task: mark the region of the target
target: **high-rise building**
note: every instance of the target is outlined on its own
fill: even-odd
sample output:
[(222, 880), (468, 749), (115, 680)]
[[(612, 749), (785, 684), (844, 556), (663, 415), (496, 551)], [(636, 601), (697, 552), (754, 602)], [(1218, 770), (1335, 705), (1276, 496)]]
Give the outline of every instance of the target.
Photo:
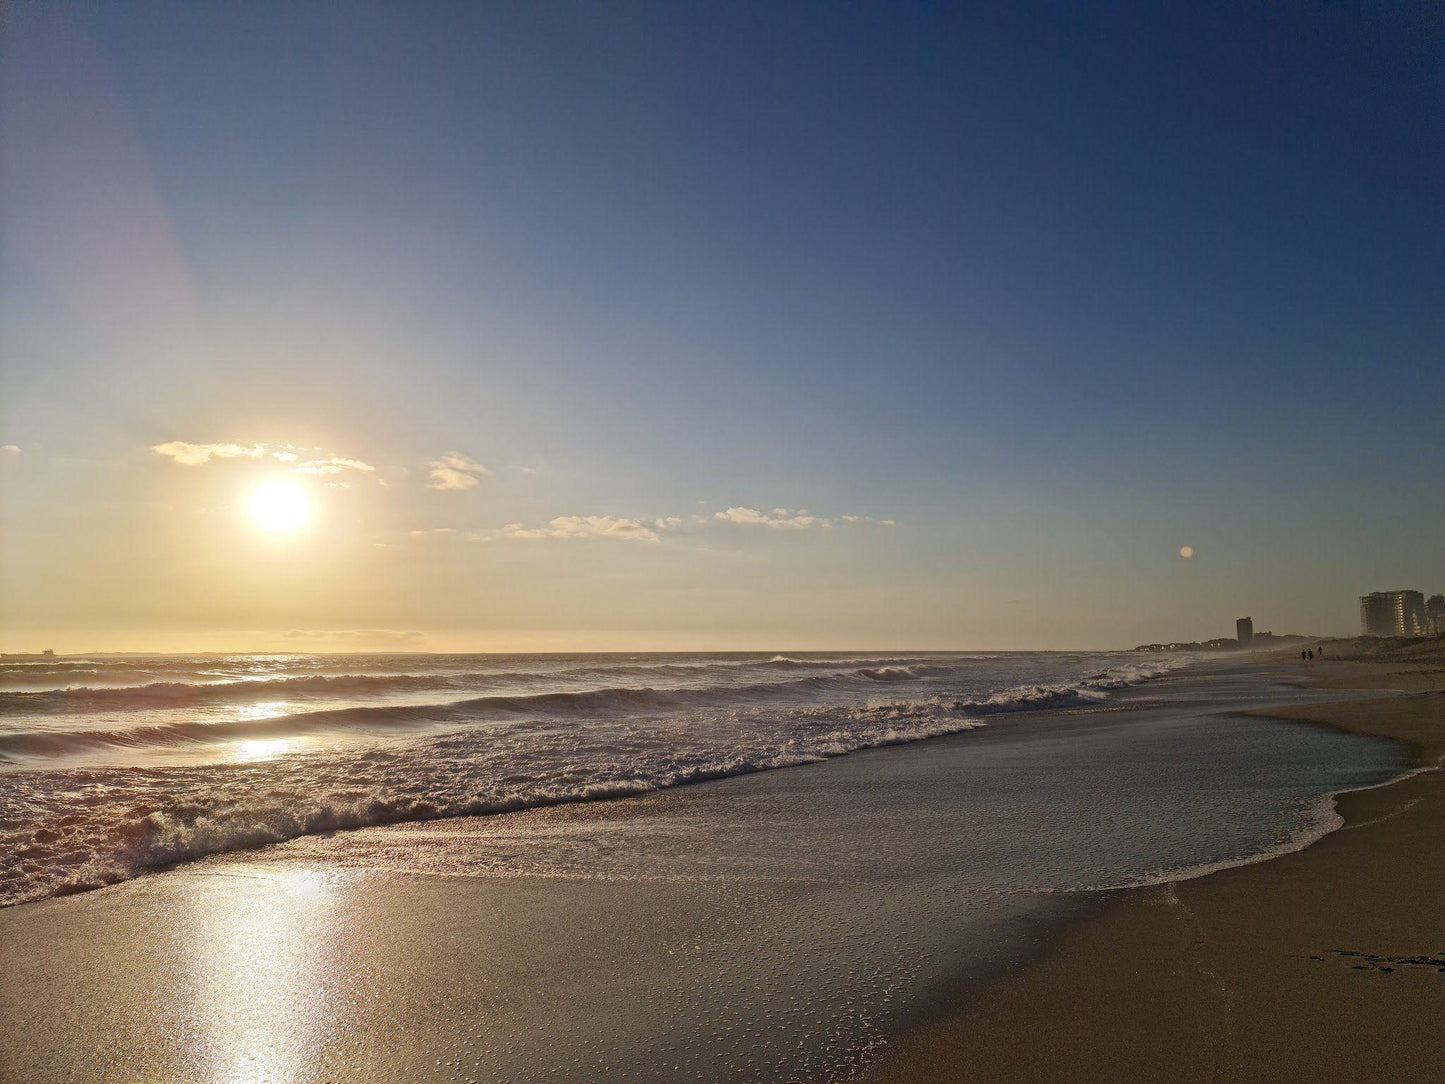
[(1253, 641), (1253, 626), (1251, 617), (1243, 617), (1236, 620), (1237, 640), (1240, 647), (1250, 647)]
[(1364, 636), (1393, 636), (1412, 637), (1428, 635), (1431, 625), (1426, 616), (1425, 598), (1421, 592), (1412, 590), (1376, 592), (1360, 597), (1361, 631)]
[(1368, 637), (1391, 636), (1394, 632), (1392, 608), (1387, 593), (1374, 592), (1360, 597), (1361, 635)]
[(1395, 612), (1396, 626), (1400, 635), (1417, 637), (1430, 635), (1432, 631), (1426, 617), (1425, 598), (1421, 592), (1408, 590), (1395, 593), (1393, 600)]

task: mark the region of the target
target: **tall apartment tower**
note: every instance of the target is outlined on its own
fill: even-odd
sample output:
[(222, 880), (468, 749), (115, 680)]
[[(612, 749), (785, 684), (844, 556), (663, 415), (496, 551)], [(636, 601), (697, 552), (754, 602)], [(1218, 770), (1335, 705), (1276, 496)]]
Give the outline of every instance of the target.
[(1438, 637), (1445, 636), (1445, 595), (1437, 594), (1429, 597), (1426, 602), (1426, 619), (1432, 634)]
[(1368, 637), (1390, 636), (1394, 634), (1392, 608), (1387, 594), (1382, 592), (1374, 592), (1360, 597), (1359, 601), (1360, 607), (1361, 635)]
[(1241, 647), (1251, 647), (1253, 639), (1252, 617), (1243, 617), (1236, 620), (1237, 643)]
[(1376, 592), (1360, 597), (1361, 631), (1363, 636), (1391, 636), (1414, 637), (1429, 635), (1429, 623), (1426, 617), (1425, 599), (1421, 592), (1412, 590)]
[(1429, 635), (1430, 632), (1426, 618), (1425, 597), (1420, 591), (1408, 590), (1393, 593), (1393, 598), (1396, 624), (1398, 635), (1416, 637)]

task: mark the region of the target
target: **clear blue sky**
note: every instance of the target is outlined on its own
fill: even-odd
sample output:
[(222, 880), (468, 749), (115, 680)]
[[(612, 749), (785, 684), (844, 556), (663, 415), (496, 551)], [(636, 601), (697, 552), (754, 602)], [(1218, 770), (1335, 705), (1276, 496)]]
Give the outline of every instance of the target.
[[(436, 646), (743, 646), (1102, 646), (1227, 634), (1240, 613), (1275, 631), (1351, 632), (1357, 593), (1399, 586), (1445, 590), (1445, 15), (1425, 5), (762, 5), (148, 4), (61, 6), (16, 2), (5, 13), (0, 118), (0, 432), (6, 567), (0, 575), (10, 641), (132, 646), (385, 629)], [(325, 500), (312, 541), (265, 565), (285, 585), (330, 576), (317, 550), (352, 554), (324, 593), (206, 591), (219, 578), (256, 586), (244, 546), (185, 575), (170, 545), (207, 551), (205, 524), (270, 453), (185, 466), (150, 449), (170, 441), (312, 448), (377, 467)], [(476, 485), (438, 489), (428, 471), (448, 451), (490, 468)], [(803, 510), (822, 522), (793, 529), (718, 518), (727, 508)], [(683, 522), (605, 538), (607, 523)], [(576, 531), (548, 523), (583, 516), (614, 518)]]

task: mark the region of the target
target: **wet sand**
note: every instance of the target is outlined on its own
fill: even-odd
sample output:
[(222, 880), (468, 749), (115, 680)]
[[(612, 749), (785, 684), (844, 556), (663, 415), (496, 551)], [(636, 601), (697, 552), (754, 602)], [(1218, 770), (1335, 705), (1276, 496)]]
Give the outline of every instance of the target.
[(1412, 690), (1398, 695), (1271, 711), (1269, 716), (1394, 739), (1410, 744), (1418, 773), (1388, 786), (1341, 795), (1337, 802), (1344, 826), (1302, 851), (1185, 882), (1119, 892), (1099, 914), (1063, 932), (1050, 951), (1018, 972), (959, 997), (891, 1046), (870, 1068), (869, 1081), (1311, 1081), (1445, 1080), (1445, 855), (1445, 772), (1445, 670), (1438, 649), (1387, 657), (1330, 658), (1349, 649), (1327, 647), (1327, 661), (1299, 669), (1300, 680), (1323, 687)]

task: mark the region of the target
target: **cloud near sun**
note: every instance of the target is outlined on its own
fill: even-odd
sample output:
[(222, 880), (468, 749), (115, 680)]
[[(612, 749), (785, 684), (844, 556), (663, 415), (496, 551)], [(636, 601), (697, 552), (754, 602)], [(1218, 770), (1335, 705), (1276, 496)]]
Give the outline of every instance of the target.
[(465, 490), (477, 486), (481, 478), (491, 473), (487, 467), (458, 452), (450, 452), (428, 462), (428, 488), (439, 490)]
[(183, 441), (171, 441), (151, 446), (151, 451), (184, 466), (203, 466), (214, 460), (247, 458), (256, 459), (271, 459), (285, 464), (289, 472), (324, 477), (346, 472), (375, 473), (376, 469), (373, 465), (357, 459), (328, 454), (317, 448), (303, 448), (291, 445), (241, 444), (227, 442), (207, 443), (194, 443)]
[[(763, 527), (791, 530), (828, 529), (842, 525), (867, 524), (883, 527), (896, 526), (895, 520), (848, 514), (832, 517), (816, 516), (805, 510), (774, 509), (767, 513), (744, 507), (732, 507), (710, 515), (695, 515), (686, 519), (676, 516), (651, 519), (622, 517), (613, 515), (559, 516), (538, 527), (513, 522), (495, 531), (468, 532), (468, 541), (494, 541), (502, 538), (529, 541), (554, 539), (569, 540), (604, 539), (639, 542), (652, 545), (659, 544), (665, 535), (724, 524), (746, 527)], [(413, 531), (413, 535), (436, 533)]]
[[(821, 516), (804, 509), (774, 508), (768, 511), (742, 506), (731, 506), (717, 512), (652, 518), (605, 515), (561, 515), (536, 526), (514, 521), (501, 527), (460, 531), (451, 525), (407, 531), (412, 538), (459, 536), (469, 542), (566, 540), (575, 541), (600, 539), (658, 545), (668, 536), (711, 529), (764, 529), (797, 532), (861, 525), (893, 528), (895, 520), (852, 514)], [(327, 477), (347, 472), (376, 476), (378, 468), (364, 461), (324, 451), (287, 444), (171, 441), (151, 446), (152, 452), (189, 468), (226, 460), (270, 460), (283, 464), (290, 474)], [(493, 471), (461, 452), (451, 451), (426, 461), (425, 488), (458, 493), (476, 488)], [(389, 548), (393, 543), (376, 543)]]

